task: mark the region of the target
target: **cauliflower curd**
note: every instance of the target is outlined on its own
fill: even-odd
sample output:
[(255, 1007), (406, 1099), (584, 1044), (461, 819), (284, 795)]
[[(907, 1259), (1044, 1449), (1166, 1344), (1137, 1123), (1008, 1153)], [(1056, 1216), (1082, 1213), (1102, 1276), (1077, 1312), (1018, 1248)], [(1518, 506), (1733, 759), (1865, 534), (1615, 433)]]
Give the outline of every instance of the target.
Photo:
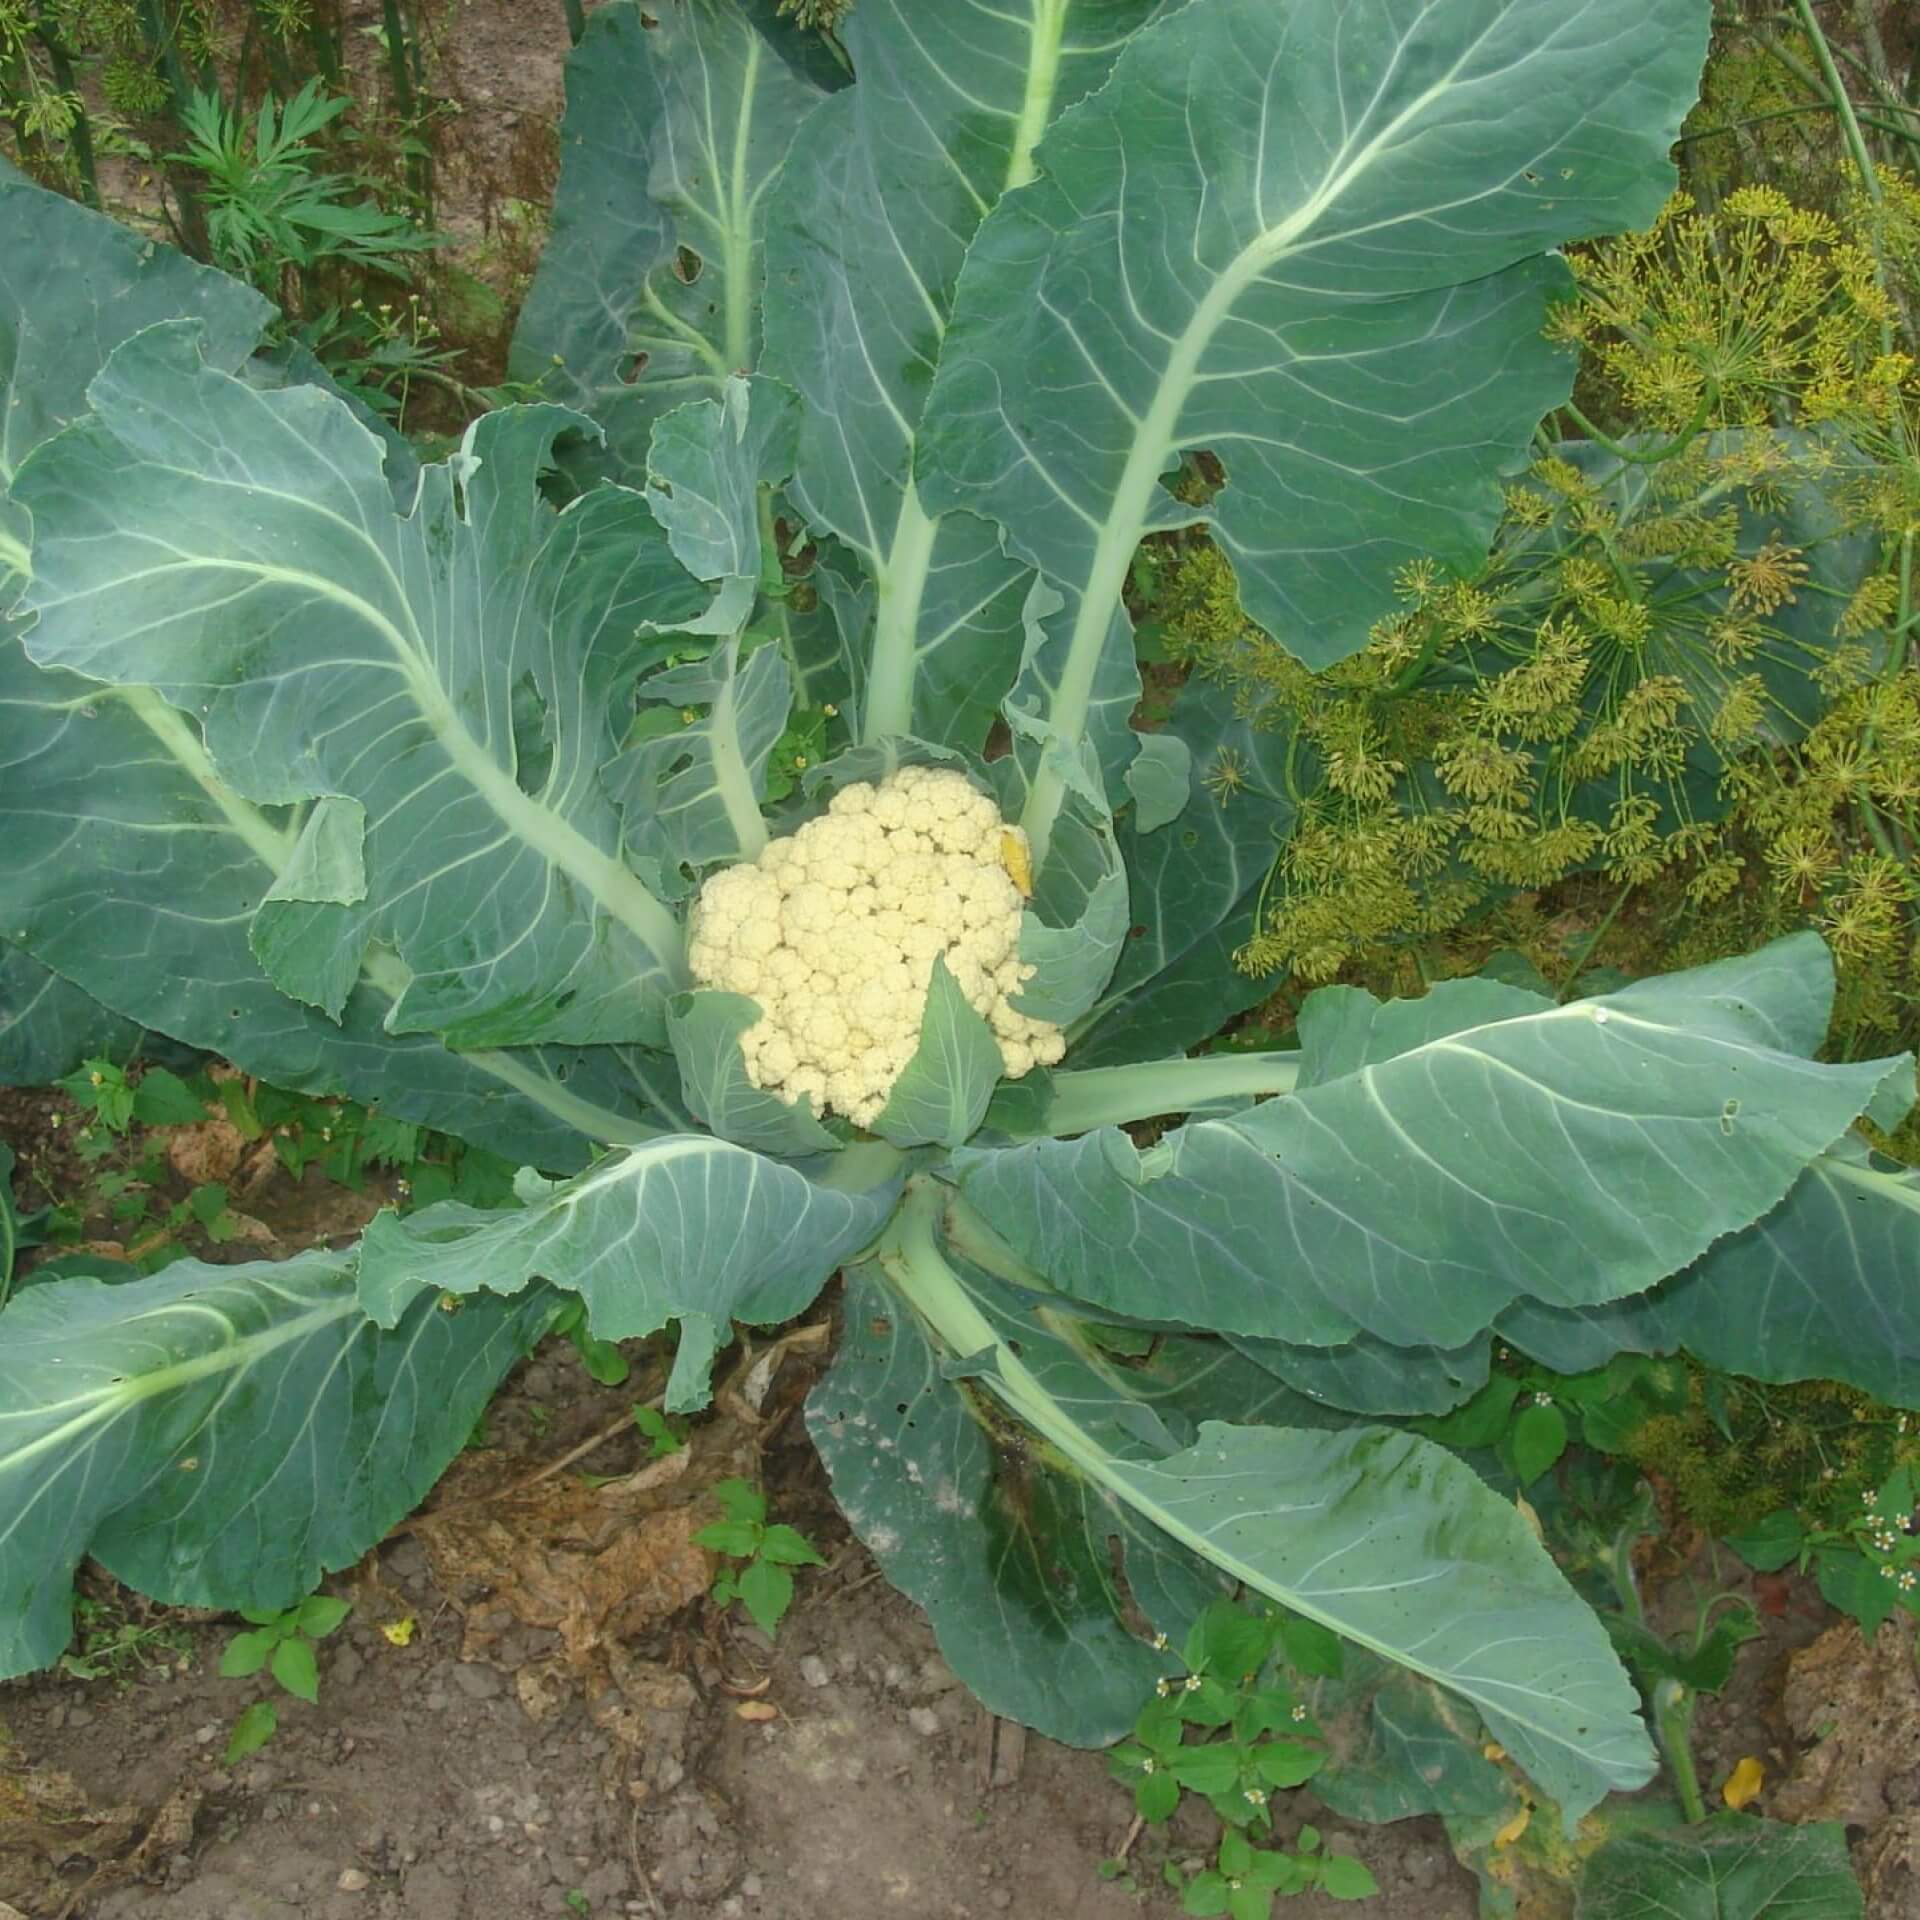
[(1024, 898), (1007, 870), (1007, 843), (1024, 850), (1024, 840), (961, 772), (907, 766), (880, 783), (848, 785), (833, 796), (827, 814), (768, 844), (755, 863), (724, 869), (704, 883), (691, 921), (689, 959), (697, 983), (753, 997), (764, 1015), (740, 1037), (747, 1073), (756, 1086), (871, 1125), (917, 1046), (934, 960), (941, 956), (967, 1002), (988, 1022), (1011, 1078), (1060, 1059), (1065, 1044), (1059, 1027), (1014, 1011), (1009, 1000), (1035, 972), (1016, 957)]

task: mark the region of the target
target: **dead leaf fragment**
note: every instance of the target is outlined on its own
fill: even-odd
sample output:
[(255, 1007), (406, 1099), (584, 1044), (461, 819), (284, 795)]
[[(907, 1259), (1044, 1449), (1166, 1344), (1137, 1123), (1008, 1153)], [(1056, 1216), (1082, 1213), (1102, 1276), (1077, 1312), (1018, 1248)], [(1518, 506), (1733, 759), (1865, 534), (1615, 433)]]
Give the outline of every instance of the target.
[(177, 1127), (168, 1132), (166, 1157), (176, 1173), (191, 1185), (228, 1182), (239, 1165), (248, 1144), (231, 1120), (222, 1115), (196, 1125)]
[(780, 1709), (769, 1701), (749, 1700), (741, 1703), (735, 1710), (736, 1717), (744, 1721), (756, 1723), (772, 1722), (780, 1718)]
[(1764, 1785), (1765, 1777), (1764, 1767), (1758, 1758), (1748, 1755), (1739, 1760), (1721, 1790), (1722, 1798), (1727, 1807), (1735, 1811), (1742, 1810), (1758, 1797)]

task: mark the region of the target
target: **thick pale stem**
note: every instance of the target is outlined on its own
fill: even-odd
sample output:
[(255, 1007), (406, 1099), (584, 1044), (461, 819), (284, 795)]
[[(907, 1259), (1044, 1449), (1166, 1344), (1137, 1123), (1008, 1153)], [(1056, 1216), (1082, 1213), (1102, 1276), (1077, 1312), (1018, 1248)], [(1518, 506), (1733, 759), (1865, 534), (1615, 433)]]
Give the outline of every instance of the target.
[(241, 798), (216, 770), (198, 734), (181, 713), (148, 686), (130, 685), (101, 689), (101, 698), (116, 697), (141, 720), (214, 804), (237, 835), (278, 880), (292, 853), (298, 835), (275, 826), (258, 808)]
[(1050, 120), (1057, 86), (1061, 47), (1068, 13), (1068, 0), (1039, 0), (1033, 18), (1025, 94), (1009, 157), (1003, 192), (1027, 184), (1035, 177), (1034, 151)]
[[(910, 478), (906, 486), (890, 549), (877, 571), (878, 593), (870, 672), (862, 718), (862, 740), (867, 743), (912, 732), (917, 630), (939, 520), (924, 512)], [(1025, 89), (1007, 161), (1002, 192), (1027, 184), (1035, 177), (1034, 151), (1051, 118), (1058, 84), (1061, 49), (1069, 11), (1069, 0), (1037, 0), (1031, 26)]]
[(1187, 1114), (1214, 1101), (1290, 1093), (1296, 1084), (1301, 1061), (1298, 1052), (1211, 1055), (1192, 1059), (1180, 1058), (1128, 1066), (1064, 1072), (1055, 1076), (1044, 1124), (1049, 1135), (1065, 1135), (1167, 1115)]
[(746, 68), (742, 83), (740, 111), (735, 125), (725, 249), (726, 267), (726, 309), (725, 348), (729, 372), (744, 373), (750, 371), (752, 348), (752, 242), (753, 194), (748, 171), (753, 114), (762, 44), (757, 34), (750, 34)]
[(939, 521), (923, 510), (911, 480), (904, 491), (892, 545), (878, 574), (876, 614), (861, 732), (865, 744), (912, 733), (917, 627)]
[(727, 643), (727, 671), (713, 705), (710, 722), (715, 782), (743, 860), (755, 860), (768, 842), (768, 829), (759, 809), (755, 783), (740, 746), (736, 697), (739, 639), (737, 635)]

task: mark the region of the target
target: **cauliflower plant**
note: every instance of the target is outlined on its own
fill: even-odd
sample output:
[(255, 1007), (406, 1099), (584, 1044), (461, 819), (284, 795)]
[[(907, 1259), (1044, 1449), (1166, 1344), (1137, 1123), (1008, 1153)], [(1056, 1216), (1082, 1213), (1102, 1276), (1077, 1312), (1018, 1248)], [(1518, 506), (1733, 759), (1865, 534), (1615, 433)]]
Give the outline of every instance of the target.
[(1035, 971), (1016, 957), (1024, 901), (1007, 863), (1024, 855), (1024, 836), (1004, 824), (995, 804), (960, 772), (907, 766), (878, 784), (852, 784), (834, 795), (827, 814), (768, 844), (756, 862), (722, 870), (704, 884), (692, 918), (689, 957), (696, 983), (752, 997), (764, 1016), (740, 1037), (747, 1073), (756, 1086), (871, 1125), (917, 1047), (934, 960), (941, 956), (968, 1003), (989, 1023), (1009, 1077), (1061, 1059), (1065, 1043), (1059, 1027), (1016, 1012), (1009, 1002)]

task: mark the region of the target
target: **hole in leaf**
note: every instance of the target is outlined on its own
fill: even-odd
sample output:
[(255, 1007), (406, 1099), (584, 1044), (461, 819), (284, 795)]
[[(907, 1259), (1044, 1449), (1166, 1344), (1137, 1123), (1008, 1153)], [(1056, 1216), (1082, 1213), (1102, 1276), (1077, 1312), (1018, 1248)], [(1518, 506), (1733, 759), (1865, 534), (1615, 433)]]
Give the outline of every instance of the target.
[(627, 362), (621, 373), (623, 383), (631, 385), (636, 383), (644, 373), (650, 362), (650, 352), (643, 350), (633, 354)]
[(697, 251), (683, 244), (676, 249), (674, 260), (674, 271), (676, 276), (684, 284), (691, 286), (699, 279), (704, 269), (704, 259)]
[(551, 772), (555, 748), (547, 702), (530, 670), (515, 683), (511, 691), (510, 718), (516, 784), (530, 799), (543, 791)]

